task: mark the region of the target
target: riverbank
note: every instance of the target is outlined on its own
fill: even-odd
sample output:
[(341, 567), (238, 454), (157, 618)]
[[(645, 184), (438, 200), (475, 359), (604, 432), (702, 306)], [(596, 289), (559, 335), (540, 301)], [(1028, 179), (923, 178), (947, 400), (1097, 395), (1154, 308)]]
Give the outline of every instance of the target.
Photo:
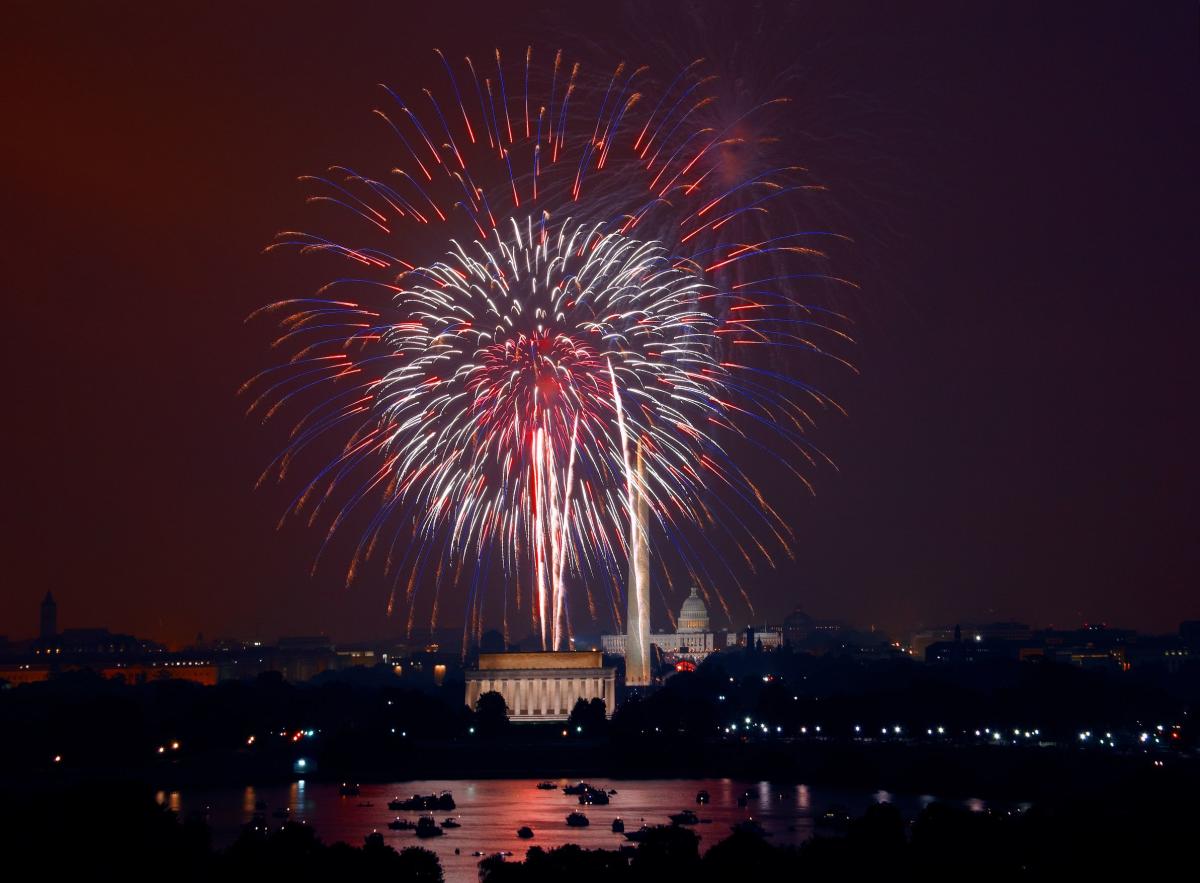
[(1194, 760), (1180, 756), (1164, 762), (1147, 755), (1053, 748), (943, 745), (833, 741), (743, 743), (687, 740), (649, 740), (636, 744), (616, 744), (606, 740), (522, 739), (519, 733), (502, 740), (464, 739), (408, 742), (388, 752), (355, 751), (353, 745), (320, 743), (277, 751), (214, 751), (188, 754), (139, 767), (109, 768), (66, 768), (47, 771), (5, 770), (0, 780), (10, 793), (130, 780), (153, 788), (280, 783), (302, 778), (312, 781), (388, 782), (421, 779), (568, 778), (728, 778), (936, 794), (949, 798), (983, 797), (996, 800), (1038, 800), (1066, 792), (1085, 794), (1116, 788), (1147, 777), (1164, 776), (1191, 788), (1200, 787), (1200, 770)]

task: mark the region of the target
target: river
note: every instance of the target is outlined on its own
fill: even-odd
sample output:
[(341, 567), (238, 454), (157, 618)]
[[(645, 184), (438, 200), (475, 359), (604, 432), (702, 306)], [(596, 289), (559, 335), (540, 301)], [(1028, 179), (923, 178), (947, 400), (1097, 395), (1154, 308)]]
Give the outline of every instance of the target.
[[(742, 781), (724, 779), (618, 780), (593, 778), (591, 784), (616, 791), (608, 806), (580, 807), (577, 798), (561, 792), (569, 780), (556, 780), (556, 790), (539, 790), (533, 780), (522, 779), (409, 781), (382, 785), (362, 785), (359, 796), (342, 797), (336, 784), (297, 781), (289, 785), (160, 792), (159, 800), (184, 817), (197, 813), (206, 816), (218, 848), (230, 844), (263, 803), (269, 824), (283, 824), (276, 814), (286, 810), (290, 818), (310, 824), (323, 841), (361, 845), (365, 836), (378, 830), (396, 850), (418, 844), (438, 853), (448, 883), (476, 883), (478, 853), (512, 852), (517, 861), (532, 844), (546, 849), (572, 842), (587, 848), (615, 848), (628, 841), (611, 830), (612, 819), (621, 817), (630, 832), (642, 825), (667, 823), (669, 814), (692, 808), (702, 821), (692, 829), (701, 837), (701, 851), (729, 835), (731, 826), (750, 817), (763, 826), (775, 843), (798, 844), (814, 834), (814, 818), (837, 804), (858, 816), (873, 802), (887, 801), (897, 805), (906, 818), (914, 818), (933, 797)], [(451, 791), (457, 806), (454, 812), (434, 812), (438, 821), (453, 815), (462, 827), (446, 830), (444, 836), (419, 840), (412, 831), (389, 831), (387, 823), (398, 816), (415, 820), (421, 813), (389, 811), (386, 803), (394, 798)], [(582, 809), (592, 823), (586, 828), (569, 828), (564, 821), (569, 811)], [(530, 826), (536, 834), (533, 840), (520, 840), (515, 833), (520, 826)], [(695, 800), (699, 791), (708, 790), (712, 802), (702, 806)], [(977, 811), (986, 808), (983, 800), (967, 800), (964, 804)]]

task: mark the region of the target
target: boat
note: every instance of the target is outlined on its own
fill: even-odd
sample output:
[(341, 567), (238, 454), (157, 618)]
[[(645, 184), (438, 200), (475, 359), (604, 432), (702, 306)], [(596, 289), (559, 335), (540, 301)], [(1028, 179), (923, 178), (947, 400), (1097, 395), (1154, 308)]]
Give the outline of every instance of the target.
[(441, 836), (445, 833), (432, 816), (422, 816), (418, 820), (415, 826), (415, 833), (418, 838), (425, 838)]
[(584, 813), (577, 811), (572, 811), (566, 818), (567, 825), (571, 827), (587, 827), (590, 823), (588, 818)]
[(521, 839), (531, 839), (535, 836), (533, 830), (528, 826), (521, 826), (517, 831), (517, 836)]
[(556, 790), (557, 786), (554, 782), (550, 781), (543, 781), (536, 785), (537, 789), (542, 790)]
[(415, 811), (453, 811), (457, 808), (450, 791), (445, 791), (440, 794), (422, 795), (417, 795), (404, 799), (397, 797), (388, 803), (388, 808), (394, 811), (398, 810)]
[(814, 824), (821, 827), (837, 828), (838, 829), (848, 827), (850, 820), (850, 814), (847, 808), (841, 805), (833, 805), (828, 808), (814, 820)]
[(452, 817), (447, 817), (442, 823), (442, 828), (457, 828), (461, 827), (461, 823)]
[(352, 796), (359, 796), (360, 792), (360, 786), (356, 783), (349, 783), (343, 782), (339, 788), (339, 795), (343, 797)]
[(711, 799), (708, 790), (701, 790), (697, 792), (696, 799), (697, 804), (704, 805), (709, 803)]
[(607, 805), (610, 801), (608, 795), (605, 791), (596, 789), (590, 789), (579, 794), (578, 801), (581, 805)]
[(731, 827), (731, 829), (734, 833), (745, 834), (750, 834), (759, 837), (766, 837), (770, 835), (758, 822), (751, 818), (748, 818)]
[(623, 821), (619, 816), (612, 821), (612, 833), (624, 833), (625, 828)]
[(411, 830), (416, 827), (415, 823), (407, 819), (398, 817), (387, 823), (387, 827), (392, 830)]
[(596, 788), (589, 783), (580, 781), (578, 784), (563, 786), (563, 793), (567, 795), (577, 795), (582, 794), (588, 791), (601, 790)]
[(669, 816), (671, 822), (675, 825), (694, 825), (699, 824), (699, 818), (693, 811), (686, 809)]

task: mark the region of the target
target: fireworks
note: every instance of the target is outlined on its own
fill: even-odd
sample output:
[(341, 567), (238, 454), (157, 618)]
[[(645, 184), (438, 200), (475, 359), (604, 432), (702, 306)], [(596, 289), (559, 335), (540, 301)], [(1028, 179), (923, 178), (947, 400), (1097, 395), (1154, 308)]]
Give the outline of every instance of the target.
[[(580, 65), (566, 65), (560, 51), (546, 73), (537, 70), (527, 49), (522, 67), (506, 69), (499, 51), (487, 71), (467, 58), (458, 72), (443, 56), (448, 98), (424, 90), (425, 117), (388, 89), (391, 107), (379, 110), (404, 161), (384, 182), (337, 166), (312, 198), (345, 207), (358, 222), (359, 240), (349, 245), (312, 234), (286, 233), (274, 245), (335, 254), (357, 271), (328, 283), (312, 298), (274, 303), (260, 311), (276, 318), (290, 359), (247, 382), (251, 413), (297, 415), (288, 446), (263, 474), (281, 479), (303, 451), (333, 437), (340, 453), (303, 486), (288, 512), (328, 520), (327, 542), (356, 509), (370, 517), (349, 567), (351, 581), (364, 563), (378, 557), (393, 585), (388, 612), (399, 600), (412, 626), (422, 577), (432, 572), (431, 620), (436, 619), (440, 587), (468, 584), (466, 628), (479, 631), (481, 574), (496, 564), (510, 577), (516, 609), (525, 608), (545, 647), (561, 648), (571, 631), (567, 586), (607, 598), (618, 623), (621, 563), (628, 553), (635, 497), (646, 502), (655, 544), (723, 604), (694, 538), (717, 530), (730, 537), (749, 564), (770, 545), (790, 548), (790, 531), (737, 461), (737, 450), (765, 451), (804, 481), (801, 467), (821, 458), (805, 437), (813, 408), (836, 407), (827, 397), (753, 352), (805, 351), (826, 356), (825, 341), (845, 338), (828, 324), (833, 314), (805, 306), (794, 293), (804, 280), (824, 280), (820, 231), (785, 231), (747, 242), (739, 231), (764, 229), (772, 204), (809, 188), (798, 168), (748, 169), (732, 181), (727, 156), (743, 118), (724, 131), (692, 125), (707, 103), (702, 65), (692, 63), (650, 100), (647, 70), (618, 66), (606, 83), (584, 85)], [(411, 239), (417, 253), (399, 257), (394, 250)]]

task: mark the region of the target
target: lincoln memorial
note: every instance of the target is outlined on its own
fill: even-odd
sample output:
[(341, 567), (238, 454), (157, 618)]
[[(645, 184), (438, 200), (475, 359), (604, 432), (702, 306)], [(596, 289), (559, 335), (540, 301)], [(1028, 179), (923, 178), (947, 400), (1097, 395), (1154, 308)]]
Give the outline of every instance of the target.
[(604, 702), (607, 716), (611, 716), (615, 707), (615, 669), (603, 667), (601, 651), (548, 651), (531, 652), (480, 653), (477, 669), (466, 671), (466, 704), (473, 710), (481, 694), (491, 691), (500, 692), (506, 703), (510, 720), (537, 722), (565, 721), (578, 700), (599, 698)]

